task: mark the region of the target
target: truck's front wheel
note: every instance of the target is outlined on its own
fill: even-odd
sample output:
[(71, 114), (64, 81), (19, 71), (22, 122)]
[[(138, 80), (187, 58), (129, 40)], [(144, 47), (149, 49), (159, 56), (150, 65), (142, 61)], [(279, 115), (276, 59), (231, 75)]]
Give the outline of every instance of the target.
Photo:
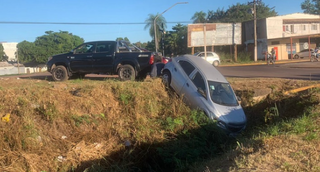
[(54, 81), (64, 81), (68, 80), (69, 76), (68, 75), (67, 69), (64, 66), (60, 65), (56, 67), (55, 67), (52, 72), (52, 77)]
[(130, 65), (123, 65), (119, 68), (118, 73), (118, 75), (121, 81), (122, 80), (134, 80), (135, 78), (135, 69)]

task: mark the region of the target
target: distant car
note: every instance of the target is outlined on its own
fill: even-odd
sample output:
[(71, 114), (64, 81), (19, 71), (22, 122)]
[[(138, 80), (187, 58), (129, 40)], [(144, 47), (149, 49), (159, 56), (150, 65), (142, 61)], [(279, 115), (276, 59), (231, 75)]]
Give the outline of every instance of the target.
[[(302, 50), (299, 52), (295, 54), (294, 53), (294, 57), (293, 55), (294, 59), (304, 58), (305, 57), (309, 57), (309, 49), (306, 49)], [(312, 56), (314, 52), (314, 49), (310, 49), (310, 56)]]
[(182, 96), (183, 100), (192, 108), (201, 110), (210, 118), (217, 121), (218, 126), (230, 133), (237, 133), (243, 130), (246, 126), (247, 120), (244, 112), (233, 90), (228, 82), (222, 74), (213, 66), (205, 60), (196, 58), (192, 55), (185, 55), (178, 57), (172, 58), (172, 60), (165, 65), (162, 71), (162, 80), (167, 87), (171, 87), (179, 96)]
[[(207, 58), (206, 60), (211, 64), (215, 66), (221, 65), (220, 64), (220, 58), (218, 54), (214, 52), (208, 51), (207, 52)], [(199, 53), (195, 53), (194, 56), (197, 56), (202, 58), (205, 59), (205, 52), (197, 52)]]

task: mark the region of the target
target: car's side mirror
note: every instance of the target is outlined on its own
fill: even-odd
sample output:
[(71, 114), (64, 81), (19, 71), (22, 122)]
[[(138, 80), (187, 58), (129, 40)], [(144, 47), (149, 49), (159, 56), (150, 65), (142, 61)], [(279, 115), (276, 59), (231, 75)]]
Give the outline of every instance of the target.
[(241, 102), (241, 98), (238, 96), (236, 96), (238, 102)]
[(203, 89), (200, 88), (199, 87), (197, 91), (205, 98), (207, 98), (207, 97)]

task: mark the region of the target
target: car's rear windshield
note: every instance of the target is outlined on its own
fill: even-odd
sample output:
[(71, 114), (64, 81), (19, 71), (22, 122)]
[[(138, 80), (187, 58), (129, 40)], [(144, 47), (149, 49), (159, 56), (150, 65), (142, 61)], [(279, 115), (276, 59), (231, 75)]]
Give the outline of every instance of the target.
[(229, 83), (224, 83), (212, 81), (208, 81), (210, 96), (213, 102), (221, 105), (230, 106), (237, 106), (238, 104), (237, 98), (236, 97)]

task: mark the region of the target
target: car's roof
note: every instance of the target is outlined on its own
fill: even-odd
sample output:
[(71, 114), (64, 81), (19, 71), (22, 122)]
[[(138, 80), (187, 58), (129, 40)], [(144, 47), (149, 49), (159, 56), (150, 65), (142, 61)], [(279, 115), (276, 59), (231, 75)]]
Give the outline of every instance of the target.
[(205, 60), (201, 58), (199, 58), (193, 55), (185, 55), (173, 58), (173, 59), (177, 61), (180, 60), (185, 60), (191, 62), (197, 69), (201, 71), (201, 72), (207, 80), (216, 81), (226, 83), (228, 82), (225, 78), (213, 65), (209, 63)]

